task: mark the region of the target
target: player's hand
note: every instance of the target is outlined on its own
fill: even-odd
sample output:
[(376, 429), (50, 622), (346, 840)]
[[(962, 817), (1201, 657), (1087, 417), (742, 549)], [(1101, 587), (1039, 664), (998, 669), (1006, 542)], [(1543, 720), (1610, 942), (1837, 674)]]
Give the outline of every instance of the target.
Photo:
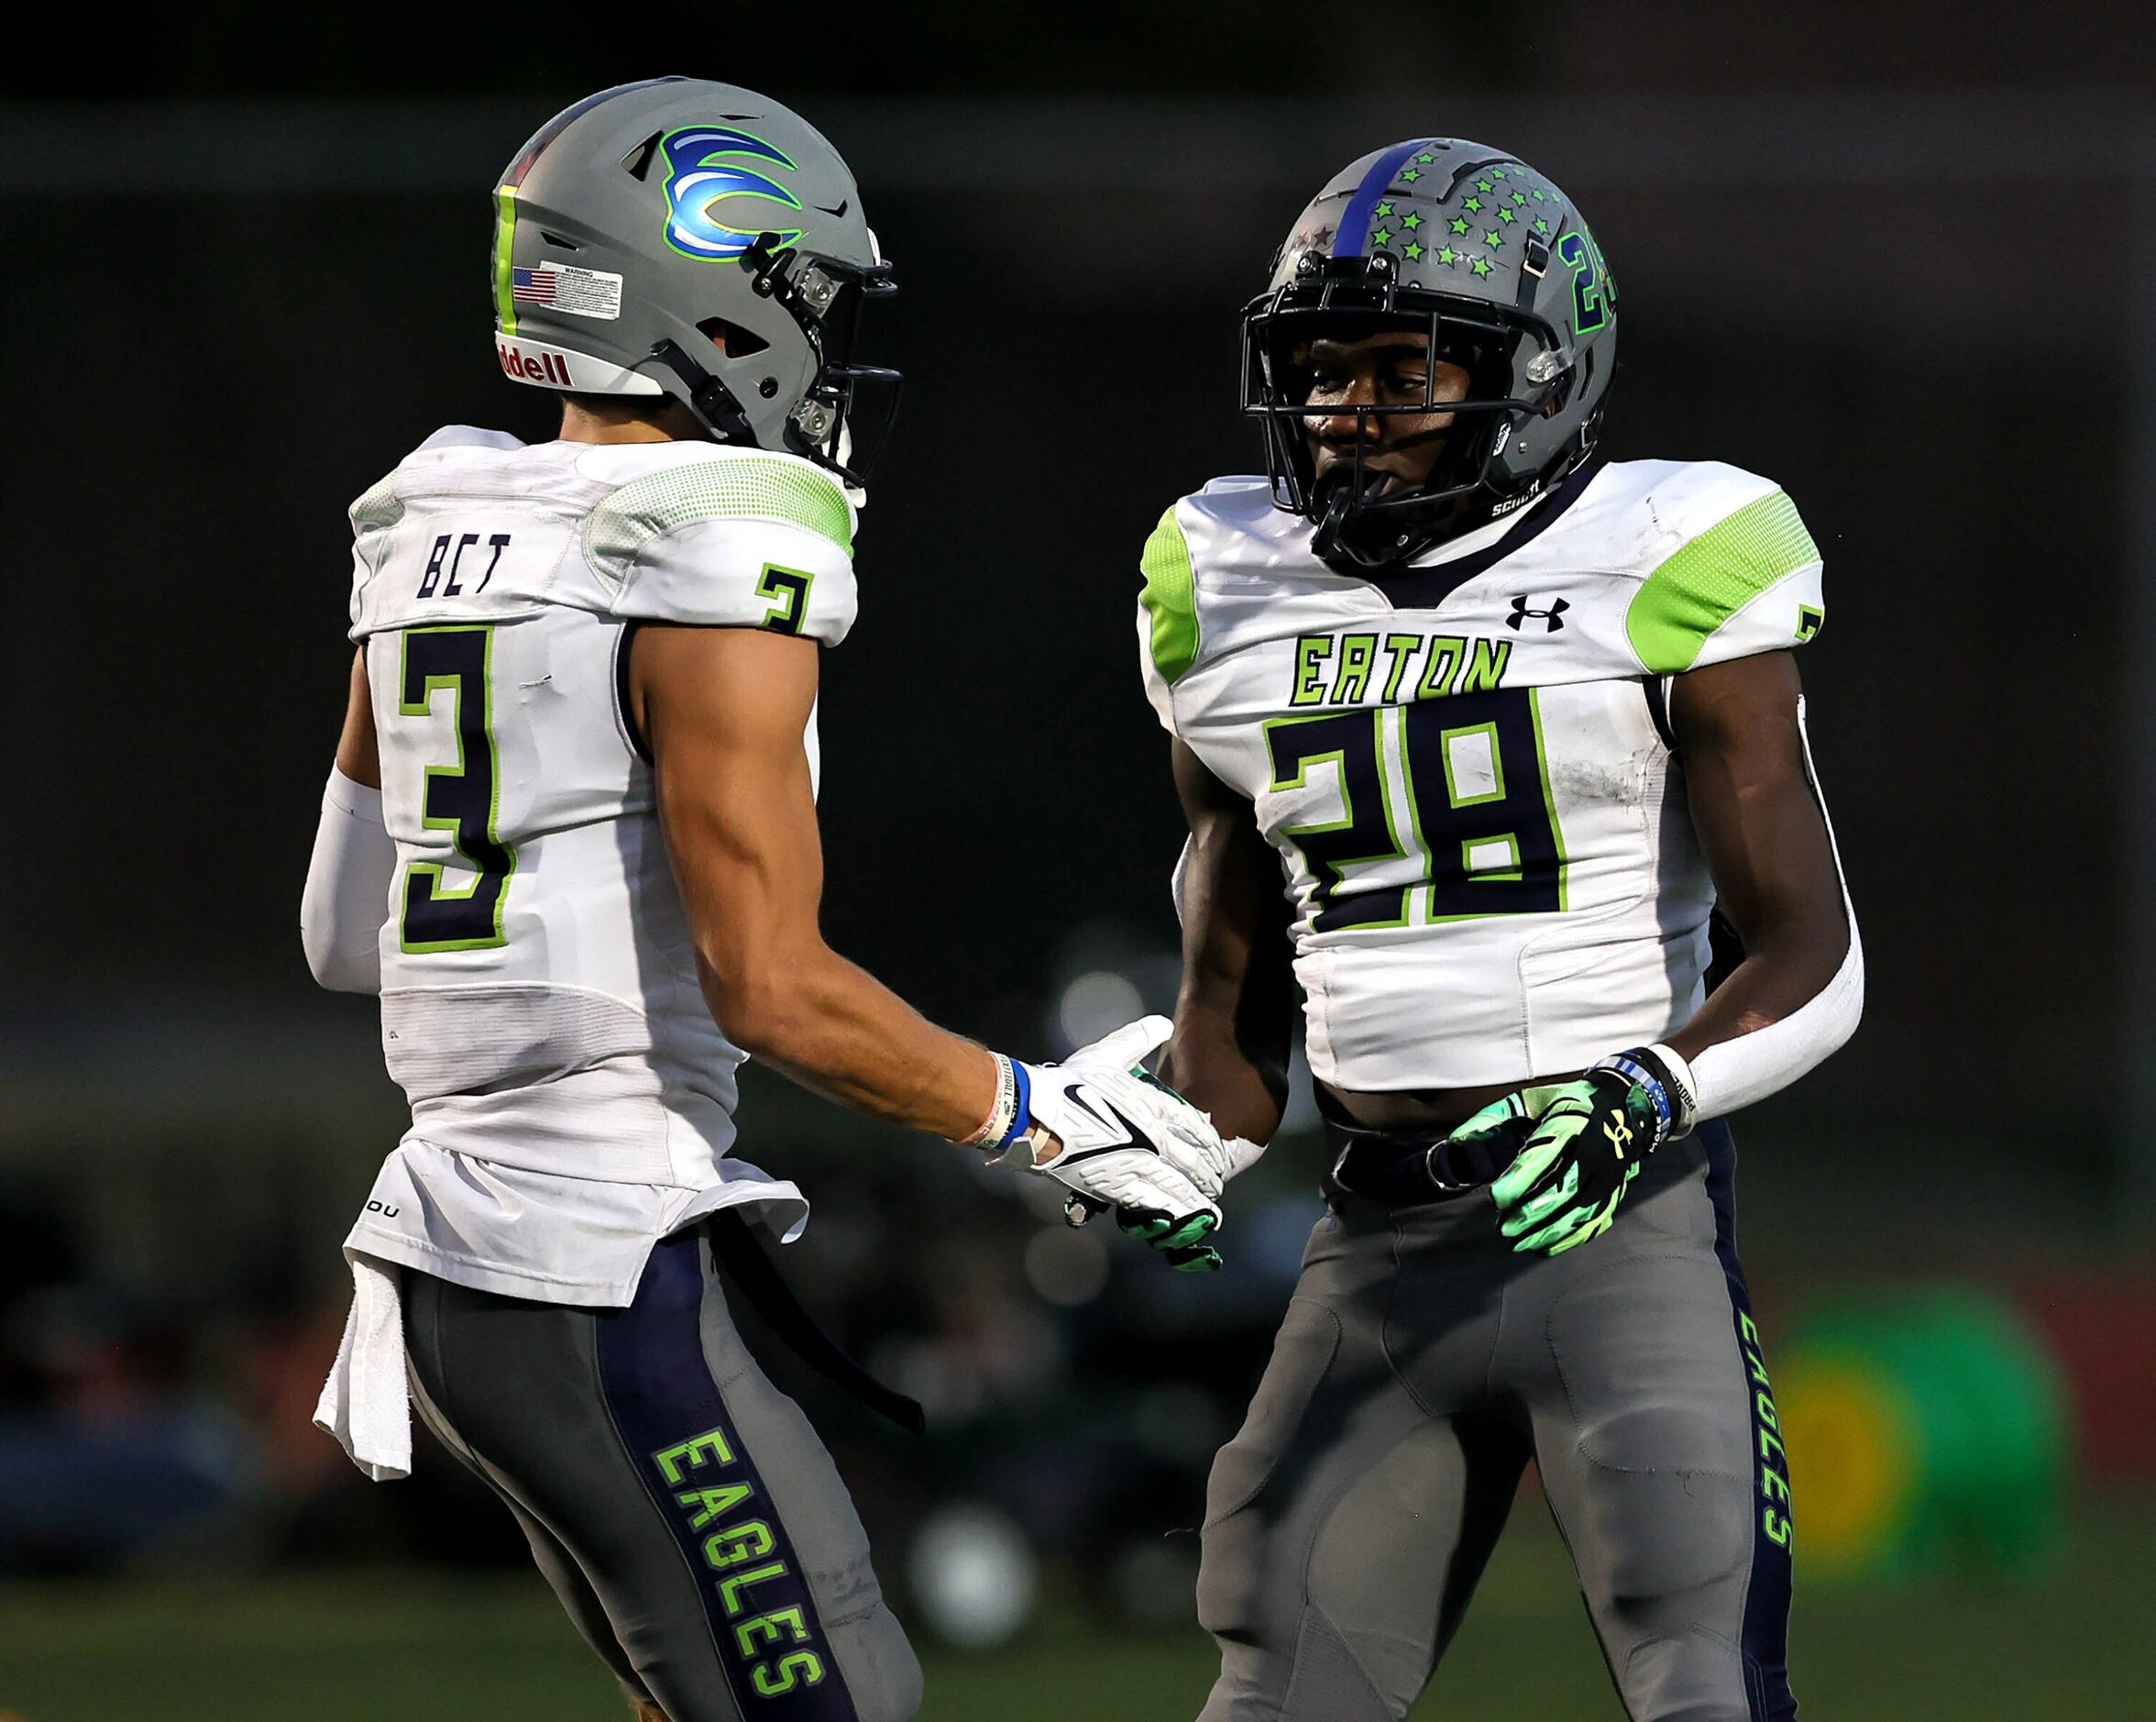
[[(1130, 1235), (1150, 1242), (1165, 1255), (1171, 1265), (1181, 1271), (1212, 1271), (1223, 1264), (1218, 1252), (1203, 1240), (1191, 1243), (1177, 1242), (1173, 1228), (1165, 1229), (1157, 1211), (1128, 1207), (1115, 1208), (1118, 1225)], [(1073, 1187), (1064, 1205), (1065, 1217), (1072, 1227), (1083, 1227), (1096, 1216), (1111, 1211), (1111, 1203)], [(1266, 1145), (1240, 1138), (1227, 1138), (1222, 1143), (1228, 1161), (1227, 1177), (1231, 1177), (1261, 1157)]]
[(1500, 1230), (1518, 1252), (1557, 1255), (1608, 1231), (1630, 1184), (1652, 1152), (1668, 1136), (1670, 1121), (1647, 1088), (1618, 1070), (1600, 1066), (1573, 1082), (1519, 1089), (1476, 1114), (1438, 1146), (1433, 1163), (1457, 1145), (1463, 1154), (1485, 1155), (1519, 1144), (1490, 1187), (1501, 1216)]
[(1166, 1041), (1173, 1025), (1157, 1015), (1128, 1024), (1056, 1064), (1025, 1066), (1033, 1131), (1031, 1168), (1063, 1182), (1073, 1192), (1065, 1210), (1074, 1223), (1112, 1208), (1121, 1227), (1162, 1253), (1179, 1270), (1217, 1269), (1222, 1258), (1208, 1241), (1222, 1223), (1217, 1200), (1226, 1180), (1248, 1160), (1221, 1140), (1207, 1116), (1144, 1070), (1140, 1062)]

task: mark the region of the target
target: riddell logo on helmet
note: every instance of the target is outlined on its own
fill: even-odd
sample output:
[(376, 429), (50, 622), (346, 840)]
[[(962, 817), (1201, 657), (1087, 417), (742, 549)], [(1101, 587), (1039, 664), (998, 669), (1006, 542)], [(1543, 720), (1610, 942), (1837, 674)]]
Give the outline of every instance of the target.
[(498, 341), (498, 357), (505, 374), (516, 380), (556, 384), (567, 389), (575, 387), (565, 358), (556, 353), (529, 354), (511, 340)]

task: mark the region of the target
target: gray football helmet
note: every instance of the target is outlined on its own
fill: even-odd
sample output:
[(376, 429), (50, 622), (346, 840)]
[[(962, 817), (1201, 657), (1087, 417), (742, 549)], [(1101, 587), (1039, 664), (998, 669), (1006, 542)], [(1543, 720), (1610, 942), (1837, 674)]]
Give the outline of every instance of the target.
[(864, 218), (855, 178), (832, 146), (800, 116), (765, 97), (730, 84), (671, 76), (618, 86), (588, 96), (556, 116), (526, 143), (497, 183), (493, 278), (498, 358), (511, 379), (563, 392), (676, 397), (720, 440), (799, 454), (845, 473), (851, 415), (861, 383), (883, 384), (895, 412), (898, 373), (851, 362), (860, 305), (896, 289)]
[[(1276, 505), (1313, 521), (1314, 551), (1341, 572), (1378, 572), (1528, 501), (1588, 460), (1597, 440), (1613, 367), (1617, 291), (1578, 208), (1546, 178), (1506, 152), (1460, 138), (1415, 138), (1364, 156), (1336, 175), (1304, 210), (1274, 259), (1270, 286), (1243, 313), (1243, 411), (1261, 421)], [(1452, 404), (1434, 401), (1436, 366), (1423, 403), (1360, 408), (1354, 467), (1323, 487), (1315, 484), (1305, 421), (1336, 410), (1310, 408), (1310, 341), (1326, 333), (1345, 338), (1401, 327), (1428, 331), (1431, 353), (1469, 370), (1468, 398)], [(1374, 414), (1454, 413), (1456, 418), (1432, 473), (1422, 484), (1400, 490), (1364, 471), (1361, 446)]]

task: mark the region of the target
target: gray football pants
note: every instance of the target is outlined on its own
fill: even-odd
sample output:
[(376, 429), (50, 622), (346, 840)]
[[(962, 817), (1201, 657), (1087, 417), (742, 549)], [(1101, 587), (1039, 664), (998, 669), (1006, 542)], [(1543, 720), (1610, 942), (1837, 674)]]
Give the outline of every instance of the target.
[(672, 1722), (905, 1722), (920, 1704), (920, 1671), (872, 1572), (864, 1529), (826, 1451), (799, 1408), (770, 1383), (741, 1342), (701, 1232), (681, 1233), (655, 1246), (632, 1307), (603, 1310), (509, 1298), (408, 1272), (403, 1278), (404, 1318), (415, 1402), (423, 1418), (505, 1501), (573, 1622), (635, 1700), (656, 1700)]
[(1648, 1162), (1608, 1233), (1558, 1257), (1519, 1256), (1499, 1234), (1489, 1192), (1391, 1209), (1328, 1185), (1328, 1214), (1313, 1232), (1297, 1287), (1242, 1430), (1218, 1453), (1209, 1482), (1197, 1605), (1222, 1653), (1222, 1668), (1201, 1722), (1385, 1722), (1409, 1712), (1458, 1626), (1532, 1456), (1614, 1680), (1634, 1722), (1784, 1722), (1797, 1714), (1785, 1671), (1790, 1529), (1788, 1474), (1764, 1363), (1734, 1253), (1728, 1196), (1733, 1155), (1725, 1126), (1710, 1123)]

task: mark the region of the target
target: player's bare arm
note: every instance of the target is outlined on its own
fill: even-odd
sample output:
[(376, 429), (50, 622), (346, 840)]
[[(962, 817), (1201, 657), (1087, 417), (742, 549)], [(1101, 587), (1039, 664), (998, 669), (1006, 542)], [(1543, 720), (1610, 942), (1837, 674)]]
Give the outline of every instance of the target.
[(364, 651), (356, 649), (349, 676), (347, 707), (335, 757), (336, 770), (354, 782), (378, 791), (381, 784), (380, 763)]
[(1165, 1030), (1137, 1025), (1053, 1069), (1018, 1065), (933, 1024), (823, 941), (819, 921), (824, 867), (804, 736), (818, 690), (820, 648), (809, 639), (755, 629), (644, 625), (631, 645), (631, 708), (652, 752), (659, 819), (694, 940), (698, 977), (714, 1016), (732, 1041), (809, 1088), (884, 1120), (1000, 1150), (1021, 1165), (1059, 1176), (1186, 1268), (1218, 1265), (1205, 1237), (1218, 1225), (1217, 1137), (1176, 1098), (1135, 1080), (1130, 1070)]
[(705, 996), (731, 1040), (805, 1086), (885, 1120), (962, 1141), (994, 1109), (998, 1078), (996, 1059), (985, 1048), (935, 1026), (823, 941), (818, 920), (824, 869), (804, 732), (817, 693), (820, 647), (808, 639), (750, 629), (644, 626), (632, 647), (632, 701), (654, 757), (660, 820), (690, 926)]
[(1278, 1127), (1286, 1097), (1288, 1055), (1296, 1011), (1287, 910), (1277, 855), (1258, 829), (1250, 802), (1218, 779), (1185, 743), (1172, 742), (1173, 776), (1192, 835), (1181, 889), (1183, 966), (1174, 1032), (1160, 1065), (1160, 1077), (1212, 1115), (1221, 1133), (1263, 1143)]
[(1799, 717), (1800, 680), (1794, 657), (1785, 650), (1693, 670), (1674, 679), (1669, 702), (1690, 812), (1723, 912), (1743, 940), (1744, 958), (1668, 1044), (1688, 1062), (1714, 1045), (1780, 1022), (1822, 994), (1849, 955), (1850, 933), (1842, 885), (1829, 830), (1809, 771)]

